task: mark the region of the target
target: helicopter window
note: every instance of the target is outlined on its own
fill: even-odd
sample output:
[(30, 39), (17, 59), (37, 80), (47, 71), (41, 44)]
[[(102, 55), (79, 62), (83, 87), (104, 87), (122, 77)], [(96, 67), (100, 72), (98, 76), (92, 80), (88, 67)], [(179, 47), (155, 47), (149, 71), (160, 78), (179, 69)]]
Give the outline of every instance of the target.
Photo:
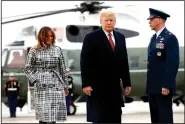
[[(66, 36), (68, 41), (73, 42), (82, 43), (84, 39), (85, 35), (93, 31), (98, 29), (99, 28), (101, 27), (99, 26), (90, 26), (74, 25), (68, 25), (66, 28)], [(126, 38), (134, 37), (139, 35), (139, 32), (134, 31), (120, 28), (116, 28), (114, 29), (121, 33), (125, 35)]]
[(116, 28), (114, 29), (123, 34), (124, 34), (125, 38), (127, 38), (134, 37), (139, 35), (139, 32), (137, 32), (132, 30), (122, 29), (120, 28)]
[(9, 44), (7, 45), (10, 46), (24, 46), (24, 41), (15, 41)]
[(6, 50), (8, 49), (6, 49), (2, 51), (2, 67), (6, 66), (5, 65), (6, 60), (8, 51)]
[(24, 28), (23, 27), (21, 34), (24, 36), (36, 36), (36, 30), (34, 26), (29, 26)]
[(80, 71), (80, 54), (81, 50), (69, 50), (68, 53), (68, 67), (70, 70), (71, 71)]
[(83, 40), (86, 34), (92, 32), (94, 30), (94, 26), (84, 26), (72, 25), (68, 25), (66, 29), (66, 36), (68, 41), (73, 42), (83, 42)]
[(7, 66), (10, 68), (24, 68), (25, 62), (25, 51), (23, 50), (11, 50), (10, 53), (8, 60), (8, 62)]

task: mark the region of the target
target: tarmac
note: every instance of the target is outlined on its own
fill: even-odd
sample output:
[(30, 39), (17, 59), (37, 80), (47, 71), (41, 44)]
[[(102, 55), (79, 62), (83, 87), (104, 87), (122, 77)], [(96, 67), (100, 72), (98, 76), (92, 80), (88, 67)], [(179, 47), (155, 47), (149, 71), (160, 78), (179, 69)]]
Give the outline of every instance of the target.
[[(148, 103), (138, 102), (134, 102), (132, 103), (126, 104), (124, 108), (122, 108), (123, 113), (122, 116), (122, 123), (151, 123), (150, 118), (149, 108)], [(28, 105), (25, 105), (22, 110), (21, 112), (19, 107), (18, 109), (17, 107), (17, 117), (15, 118), (9, 118), (9, 110), (3, 103), (2, 106), (2, 123), (38, 123), (38, 120), (35, 120), (35, 115), (34, 111), (30, 112), (28, 112)], [(76, 103), (77, 107), (77, 111), (75, 115), (69, 116), (68, 117), (66, 122), (63, 122), (64, 123), (88, 123), (86, 120), (86, 107), (85, 103)], [(174, 103), (173, 107), (174, 117), (174, 123), (184, 123), (184, 105), (181, 104), (181, 105), (177, 107)], [(61, 122), (57, 122), (57, 123), (61, 123)]]

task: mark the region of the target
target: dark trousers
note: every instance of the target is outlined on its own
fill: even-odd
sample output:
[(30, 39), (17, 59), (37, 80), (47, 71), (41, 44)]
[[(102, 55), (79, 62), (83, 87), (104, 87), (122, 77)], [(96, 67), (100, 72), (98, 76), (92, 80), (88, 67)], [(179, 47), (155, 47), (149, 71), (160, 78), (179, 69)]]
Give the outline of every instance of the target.
[(10, 116), (13, 117), (17, 116), (16, 115), (16, 110), (17, 102), (17, 98), (13, 99), (8, 98), (8, 104), (10, 112)]
[(149, 104), (150, 108), (151, 122), (154, 123), (173, 123), (173, 113), (172, 106), (173, 104), (172, 100), (172, 96), (170, 95), (165, 96), (161, 94), (162, 95), (149, 95)]
[(95, 122), (92, 123), (121, 123), (121, 118), (122, 112), (121, 107), (117, 108), (118, 109), (111, 110), (111, 107), (108, 108), (110, 109), (106, 109), (107, 112), (104, 111), (102, 115), (101, 114), (100, 112), (100, 116), (99, 120), (98, 120)]
[(68, 94), (66, 97), (66, 102), (67, 112), (70, 113), (70, 109), (71, 99), (71, 97), (72, 99), (71, 94)]

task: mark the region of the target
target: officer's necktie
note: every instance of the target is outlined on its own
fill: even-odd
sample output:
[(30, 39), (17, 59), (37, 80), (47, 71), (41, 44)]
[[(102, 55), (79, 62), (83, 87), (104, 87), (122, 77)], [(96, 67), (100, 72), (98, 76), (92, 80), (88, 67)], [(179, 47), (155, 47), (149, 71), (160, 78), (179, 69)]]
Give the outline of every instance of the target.
[(112, 34), (110, 33), (108, 34), (109, 38), (109, 41), (111, 46), (113, 50), (113, 52), (115, 47), (112, 39)]

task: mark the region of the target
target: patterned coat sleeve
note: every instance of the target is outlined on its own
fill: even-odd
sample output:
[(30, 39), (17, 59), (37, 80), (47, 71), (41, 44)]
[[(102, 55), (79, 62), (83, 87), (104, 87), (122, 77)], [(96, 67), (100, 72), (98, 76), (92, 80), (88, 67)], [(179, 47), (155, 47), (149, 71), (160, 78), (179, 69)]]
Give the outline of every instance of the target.
[(33, 83), (36, 81), (37, 77), (38, 76), (34, 73), (36, 72), (35, 67), (36, 66), (35, 63), (36, 59), (35, 61), (35, 55), (36, 53), (35, 48), (31, 48), (28, 54), (25, 66), (24, 70), (23, 70), (30, 82)]
[(64, 82), (64, 87), (65, 89), (69, 89), (69, 85), (67, 76), (67, 72), (66, 68), (65, 61), (62, 49), (61, 48), (60, 61), (60, 72), (62, 73), (60, 73)]

